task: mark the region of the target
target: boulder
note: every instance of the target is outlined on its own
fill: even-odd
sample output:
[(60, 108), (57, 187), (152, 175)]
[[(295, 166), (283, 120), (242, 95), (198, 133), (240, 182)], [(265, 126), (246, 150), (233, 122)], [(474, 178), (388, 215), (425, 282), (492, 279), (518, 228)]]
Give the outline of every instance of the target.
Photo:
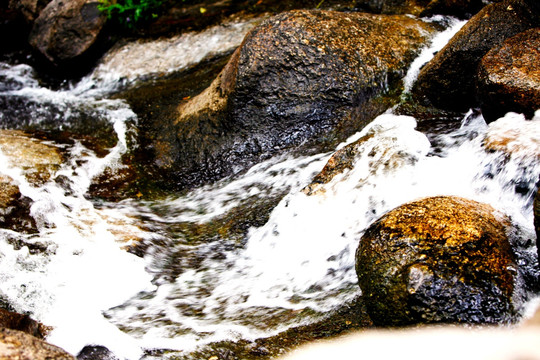
[(14, 10), (20, 13), (28, 23), (33, 23), (35, 20), (50, 1), (51, 0), (9, 0), (9, 8)]
[(487, 6), (474, 16), (468, 22), (450, 41), (420, 72), (417, 80), (413, 88), (413, 95), (420, 101), (443, 109), (466, 112), (469, 108), (477, 106), (475, 80), (478, 66), (483, 56), (492, 48), (501, 44), (504, 40), (528, 29), (538, 26), (540, 14), (536, 0), (505, 0)]
[(212, 181), (243, 170), (258, 161), (274, 154), (301, 146), (313, 149), (329, 148), (363, 127), (377, 115), (386, 110), (396, 99), (391, 96), (420, 47), (427, 41), (432, 30), (431, 25), (406, 16), (391, 16), (325, 11), (291, 11), (276, 16), (264, 22), (249, 33), (223, 70), (209, 87), (197, 96), (181, 103), (170, 127), (162, 127), (161, 133), (148, 136), (155, 139), (150, 148), (155, 154), (155, 164), (170, 175), (179, 186), (186, 186)]
[(106, 21), (106, 16), (98, 10), (99, 1), (95, 0), (52, 0), (39, 15), (35, 21), (29, 37), (29, 42), (31, 46), (45, 56), (49, 61), (56, 65), (60, 65), (65, 63), (86, 53), (89, 49), (96, 41)]
[(540, 28), (534, 28), (516, 35), (506, 40), (502, 44), (491, 49), (481, 60), (477, 77), (478, 91), (484, 119), (488, 122), (494, 121), (509, 112), (523, 113), (527, 118), (532, 118), (536, 110), (540, 109), (540, 73), (539, 69), (540, 59)]
[(400, 326), (418, 323), (498, 323), (511, 320), (515, 314), (512, 300), (516, 270), (513, 252), (506, 234), (509, 220), (501, 217), (490, 206), (462, 198), (440, 196), (423, 199), (403, 205), (387, 213), (368, 228), (362, 238), (356, 254), (356, 270), (368, 311), (374, 323), (383, 326)]
[(490, 1), (482, 0), (357, 0), (356, 5), (361, 9), (370, 12), (388, 14), (412, 14), (418, 16), (427, 17), (437, 15), (449, 15), (461, 18), (469, 18), (486, 5)]
[(0, 358), (4, 360), (19, 360), (23, 359), (42, 360), (76, 360), (73, 356), (58, 347), (45, 342), (35, 337), (20, 331), (4, 328), (0, 328)]
[(43, 338), (45, 334), (45, 327), (41, 324), (34, 320), (29, 317), (31, 316), (20, 314), (15, 312), (11, 312), (7, 310), (0, 308), (0, 328), (6, 328), (21, 331), (36, 337)]

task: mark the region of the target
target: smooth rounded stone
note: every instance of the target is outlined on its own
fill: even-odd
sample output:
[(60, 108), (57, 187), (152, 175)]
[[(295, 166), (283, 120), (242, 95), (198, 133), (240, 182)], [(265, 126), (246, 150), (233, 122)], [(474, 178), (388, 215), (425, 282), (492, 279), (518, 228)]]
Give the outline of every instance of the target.
[(443, 109), (464, 112), (477, 105), (475, 80), (478, 66), (483, 56), (492, 48), (499, 45), (506, 39), (526, 30), (539, 26), (540, 16), (539, 2), (535, 0), (506, 0), (486, 6), (470, 19), (442, 50), (437, 53), (432, 60), (421, 69), (417, 80), (413, 87), (413, 95), (420, 102)]
[(394, 16), (305, 10), (286, 12), (267, 20), (250, 32), (215, 81), (200, 94), (180, 103), (172, 125), (158, 130), (164, 134), (154, 134), (147, 137), (156, 139), (150, 147), (156, 157), (155, 164), (179, 184), (184, 186), (213, 181), (244, 170), (256, 162), (288, 149), (332, 146), (359, 130), (398, 100), (395, 95), (408, 66), (433, 32), (431, 25), (406, 16)]
[(58, 347), (50, 344), (35, 337), (20, 331), (4, 328), (0, 328), (0, 359), (5, 360), (75, 360), (75, 357)]
[(55, 65), (59, 65), (82, 55), (95, 43), (106, 21), (106, 15), (98, 10), (99, 1), (94, 0), (52, 0), (39, 15), (35, 21), (31, 32), (29, 36), (29, 43)]
[(77, 356), (77, 360), (119, 360), (109, 349), (103, 346), (99, 345), (87, 345), (81, 350)]
[(423, 199), (400, 206), (383, 216), (368, 228), (362, 237), (356, 255), (356, 271), (370, 317), (377, 326), (401, 326), (420, 323), (498, 323), (512, 320), (515, 315), (512, 300), (517, 269), (514, 263), (514, 255), (506, 234), (506, 228), (510, 225), (509, 220), (498, 215), (491, 206), (462, 198), (438, 196)]
[(540, 109), (540, 28), (535, 28), (518, 34), (506, 40), (500, 45), (490, 50), (482, 59), (479, 66), (477, 83), (480, 102), (482, 103), (482, 111), (484, 119), (489, 123), (503, 116), (508, 112), (524, 113), (530, 119), (536, 110)]

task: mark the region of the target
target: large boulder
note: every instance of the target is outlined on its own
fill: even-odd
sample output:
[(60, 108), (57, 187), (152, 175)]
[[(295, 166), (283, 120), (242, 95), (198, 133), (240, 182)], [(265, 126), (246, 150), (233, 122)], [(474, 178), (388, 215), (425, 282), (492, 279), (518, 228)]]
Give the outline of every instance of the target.
[(481, 60), (478, 72), (478, 87), (479, 99), (482, 105), (482, 111), (484, 118), (489, 122), (498, 119), (508, 112), (524, 113), (530, 119), (536, 110), (540, 109), (540, 28), (534, 28), (516, 35), (506, 40), (502, 44), (491, 49)]
[(4, 328), (0, 328), (0, 358), (4, 360), (24, 360), (28, 359), (37, 360), (75, 360), (75, 357), (58, 347), (50, 344), (26, 333), (20, 331)]
[(55, 65), (60, 65), (79, 57), (87, 52), (91, 46), (95, 43), (106, 21), (106, 16), (98, 10), (99, 1), (95, 0), (52, 0), (39, 15), (35, 21), (29, 37), (29, 43)]
[(303, 145), (307, 148), (328, 148), (361, 128), (393, 103), (390, 92), (395, 89), (419, 49), (430, 38), (431, 25), (406, 16), (390, 16), (324, 11), (291, 11), (276, 16), (264, 22), (247, 35), (243, 43), (213, 83), (199, 95), (181, 103), (170, 127), (163, 127), (158, 134), (150, 135), (157, 165), (171, 175), (180, 187), (218, 179), (242, 170), (267, 156)]
[(9, 0), (9, 8), (14, 10), (20, 13), (28, 23), (33, 23), (35, 20), (50, 1), (51, 0)]
[(514, 308), (512, 301), (516, 269), (513, 252), (506, 234), (506, 229), (509, 224), (507, 219), (499, 217), (491, 206), (460, 198), (439, 196), (420, 200), (400, 206), (383, 216), (368, 228), (362, 238), (356, 254), (356, 270), (368, 311), (375, 325), (398, 326), (420, 323), (497, 323), (512, 319)]
[(423, 102), (443, 109), (459, 111), (465, 111), (477, 105), (476, 97), (475, 78), (478, 66), (482, 58), (490, 49), (501, 44), (504, 40), (528, 29), (539, 26), (540, 16), (539, 4), (534, 0), (504, 0), (504, 1), (486, 6), (470, 20), (432, 60), (421, 70), (413, 90), (416, 98)]
[(410, 14), (422, 16), (432, 16), (437, 14), (454, 16), (460, 18), (469, 18), (491, 1), (487, 0), (357, 0), (356, 5), (361, 9), (370, 12), (388, 14)]

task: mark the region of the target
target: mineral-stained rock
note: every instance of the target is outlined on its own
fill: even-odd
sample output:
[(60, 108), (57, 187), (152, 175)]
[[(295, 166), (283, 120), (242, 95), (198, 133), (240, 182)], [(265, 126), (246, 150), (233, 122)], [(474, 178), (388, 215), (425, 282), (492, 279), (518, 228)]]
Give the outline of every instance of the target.
[(95, 42), (106, 21), (105, 15), (98, 10), (98, 1), (92, 0), (52, 0), (45, 8), (35, 21), (33, 28), (30, 34), (29, 41), (31, 45), (53, 63), (58, 65), (84, 54)]
[(75, 358), (60, 348), (45, 342), (35, 337), (20, 331), (4, 328), (0, 328), (0, 359), (5, 360), (75, 360)]
[(4, 309), (0, 308), (0, 328), (9, 328), (9, 329), (21, 331), (36, 337), (43, 338), (45, 334), (44, 335), (44, 331), (45, 327), (41, 324), (34, 320), (30, 318), (30, 316), (8, 311)]
[(506, 234), (506, 228), (509, 224), (507, 219), (499, 217), (491, 206), (456, 197), (432, 197), (405, 204), (387, 213), (367, 229), (360, 242), (356, 255), (356, 271), (369, 313), (375, 324), (380, 325), (398, 326), (419, 323), (495, 323), (511, 320), (514, 312), (512, 301), (516, 269), (513, 252)]
[(479, 97), (482, 104), (482, 113), (487, 122), (498, 119), (508, 112), (524, 113), (530, 119), (536, 110), (540, 109), (540, 28), (534, 28), (509, 38), (500, 45), (492, 49), (483, 57), (478, 70), (478, 86)]
[(58, 148), (54, 146), (43, 143), (36, 139), (33, 139), (22, 131), (12, 130), (0, 130), (0, 148), (4, 156), (5, 155), (10, 166), (16, 166), (23, 170), (25, 176), (28, 181), (34, 184), (40, 184), (49, 180), (63, 162), (63, 158)]
[(469, 18), (477, 12), (489, 2), (485, 0), (357, 0), (356, 5), (361, 9), (370, 12), (388, 14), (410, 14), (422, 16), (431, 16), (439, 14), (455, 16), (459, 18)]
[(397, 86), (408, 65), (431, 32), (431, 26), (406, 16), (390, 16), (324, 11), (292, 11), (281, 14), (262, 23), (250, 33), (211, 86), (197, 96), (180, 104), (177, 117), (171, 127), (164, 129), (162, 135), (149, 136), (157, 140), (151, 145), (156, 157), (155, 163), (181, 185), (192, 185), (198, 182), (208, 182), (242, 170), (263, 158), (281, 151), (302, 146), (327, 147), (357, 131), (393, 103), (388, 93)]
[(483, 56), (492, 48), (501, 44), (504, 40), (528, 29), (538, 27), (540, 19), (540, 8), (536, 0), (504, 0), (504, 1), (486, 6), (470, 20), (432, 60), (421, 70), (413, 90), (416, 97), (443, 109), (459, 111), (465, 111), (477, 105), (476, 96), (475, 78), (478, 66)]

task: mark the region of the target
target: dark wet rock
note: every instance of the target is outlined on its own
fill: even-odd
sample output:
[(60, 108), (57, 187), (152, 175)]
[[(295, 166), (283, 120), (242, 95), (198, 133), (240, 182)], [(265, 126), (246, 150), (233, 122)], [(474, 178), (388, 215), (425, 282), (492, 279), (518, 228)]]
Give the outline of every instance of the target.
[(40, 14), (34, 23), (29, 39), (29, 43), (52, 63), (58, 65), (79, 57), (89, 50), (89, 49), (95, 42), (106, 21), (106, 16), (97, 9), (99, 1), (89, 0), (73, 0), (69, 1), (59, 0), (52, 0)]
[(535, 195), (534, 200), (533, 208), (534, 212), (534, 224), (536, 235), (536, 241), (538, 256), (540, 259), (540, 205), (540, 189), (538, 189)]
[(203, 93), (180, 104), (177, 118), (172, 120), (171, 127), (162, 128), (160, 134), (150, 136), (156, 140), (150, 146), (155, 155), (155, 165), (175, 180), (180, 187), (211, 181), (239, 172), (261, 159), (285, 150), (300, 147), (327, 148), (360, 129), (395, 101), (395, 92), (408, 65), (430, 34), (430, 26), (409, 17), (321, 11), (294, 11), (279, 15), (266, 21), (251, 32), (214, 82)]
[(24, 360), (28, 359), (37, 360), (75, 360), (75, 358), (60, 348), (45, 342), (35, 337), (20, 331), (4, 328), (0, 328), (0, 358), (4, 360)]
[(482, 105), (482, 113), (487, 122), (493, 121), (503, 116), (510, 111), (524, 114), (531, 119), (536, 110), (540, 109), (540, 73), (539, 69), (540, 59), (540, 28), (535, 28), (516, 35), (506, 40), (499, 46), (492, 49), (483, 57), (478, 70), (478, 85), (479, 99)]
[(387, 213), (367, 229), (360, 242), (356, 256), (356, 271), (369, 314), (376, 325), (399, 326), (418, 323), (498, 323), (511, 320), (514, 315), (514, 308), (512, 300), (516, 270), (515, 260), (506, 231), (509, 224), (508, 219), (502, 218), (488, 205), (456, 197), (432, 197), (405, 204)]
[(35, 20), (50, 1), (51, 0), (10, 0), (9, 5), (10, 9), (14, 10), (21, 14), (28, 23), (33, 23), (34, 19)]
[(469, 18), (485, 6), (490, 1), (480, 0), (357, 0), (356, 5), (362, 10), (370, 12), (388, 14), (411, 14), (424, 17), (428, 17), (436, 15), (448, 15), (460, 18)]
[(34, 220), (30, 213), (31, 200), (28, 198), (21, 195), (18, 187), (10, 177), (0, 175), (0, 226), (1, 228), (30, 233), (36, 232), (36, 225)]
[(492, 1), (480, 0), (431, 0), (419, 15), (423, 17), (430, 17), (436, 15), (447, 15), (456, 17), (462, 19), (468, 19), (481, 10), (488, 3), (492, 3)]
[(0, 308), (0, 328), (6, 328), (21, 331), (33, 336), (43, 339), (48, 329), (42, 324), (34, 320), (27, 315), (9, 311), (4, 309)]
[(81, 350), (77, 356), (77, 360), (119, 360), (110, 350), (103, 346), (97, 345), (87, 345)]
[(540, 13), (536, 0), (506, 0), (485, 7), (471, 19), (431, 61), (421, 70), (413, 90), (415, 97), (426, 103), (439, 108), (456, 111), (465, 111), (477, 105), (475, 83), (475, 78), (478, 66), (483, 56), (492, 48), (499, 45), (506, 39), (528, 29), (538, 26)]

